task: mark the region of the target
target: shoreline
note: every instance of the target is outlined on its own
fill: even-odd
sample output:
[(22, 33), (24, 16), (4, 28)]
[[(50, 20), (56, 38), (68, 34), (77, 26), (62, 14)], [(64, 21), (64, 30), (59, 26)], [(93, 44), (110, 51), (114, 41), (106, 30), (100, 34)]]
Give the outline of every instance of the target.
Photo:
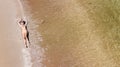
[[(39, 41), (38, 45), (42, 47), (45, 53), (45, 57), (42, 58), (44, 59), (43, 64), (47, 67), (60, 67), (58, 66), (64, 67), (68, 67), (72, 66), (73, 67), (78, 66), (89, 67), (93, 66), (94, 67), (98, 66), (99, 67), (110, 67), (119, 66), (119, 65), (115, 63), (117, 58), (118, 58), (119, 54), (115, 53), (117, 54), (115, 56), (111, 56), (115, 54), (110, 53), (113, 47), (117, 52), (120, 50), (116, 50), (112, 44), (112, 46), (111, 48), (108, 43), (110, 43), (112, 42), (109, 40), (115, 41), (114, 38), (108, 39), (106, 39), (110, 37), (111, 36), (107, 36), (113, 33), (114, 37), (116, 36), (114, 35), (118, 36), (118, 34), (114, 34), (110, 29), (111, 26), (115, 26), (115, 24), (111, 22), (114, 25), (112, 25), (108, 22), (107, 21), (111, 19), (108, 11), (109, 10), (114, 7), (109, 8), (108, 6), (112, 5), (108, 3), (107, 2), (106, 0), (104, 4), (102, 1), (96, 2), (96, 0), (87, 0), (83, 1), (75, 0), (60, 0), (62, 1), (57, 0), (51, 1), (53, 0), (40, 0), (32, 1), (34, 0), (29, 0), (29, 3), (28, 3), (31, 9), (32, 16), (33, 22), (32, 23), (36, 24), (35, 29), (37, 29), (38, 33), (38, 34), (42, 34), (43, 39), (42, 43), (39, 39), (38, 41)], [(101, 7), (101, 10), (100, 9), (99, 10), (100, 6), (107, 6), (105, 7)], [(41, 23), (41, 20), (43, 20), (45, 21)], [(103, 32), (108, 31), (106, 34)], [(105, 11), (101, 13), (101, 11), (102, 10)], [(114, 10), (113, 9), (113, 14), (114, 14)], [(111, 14), (112, 10), (111, 10), (110, 14)], [(108, 10), (106, 10), (107, 7)], [(116, 43), (112, 43), (113, 44), (115, 44)], [(100, 20), (103, 19), (105, 20)], [(108, 28), (107, 30), (105, 29)], [(108, 49), (103, 49), (106, 48)], [(108, 51), (106, 50), (109, 49)], [(105, 18), (104, 16), (105, 14)]]

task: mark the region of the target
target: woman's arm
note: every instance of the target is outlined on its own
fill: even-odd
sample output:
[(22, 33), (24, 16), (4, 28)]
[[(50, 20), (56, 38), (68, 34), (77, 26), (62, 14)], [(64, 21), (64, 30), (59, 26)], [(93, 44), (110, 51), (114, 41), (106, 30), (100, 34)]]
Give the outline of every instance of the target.
[(21, 21), (22, 20), (17, 20), (17, 24), (21, 27), (20, 23)]

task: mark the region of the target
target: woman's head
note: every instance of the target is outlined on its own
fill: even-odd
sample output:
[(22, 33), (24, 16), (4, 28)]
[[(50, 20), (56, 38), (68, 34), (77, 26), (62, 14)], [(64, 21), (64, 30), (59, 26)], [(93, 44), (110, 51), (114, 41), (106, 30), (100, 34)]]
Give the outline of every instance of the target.
[(19, 22), (21, 25), (25, 25), (27, 23), (23, 20)]

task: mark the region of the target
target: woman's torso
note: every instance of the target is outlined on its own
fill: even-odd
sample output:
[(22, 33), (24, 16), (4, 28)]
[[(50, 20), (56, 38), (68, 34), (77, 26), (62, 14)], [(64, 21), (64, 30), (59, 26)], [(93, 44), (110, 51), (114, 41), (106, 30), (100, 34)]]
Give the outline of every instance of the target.
[(21, 26), (22, 33), (28, 33), (27, 26)]

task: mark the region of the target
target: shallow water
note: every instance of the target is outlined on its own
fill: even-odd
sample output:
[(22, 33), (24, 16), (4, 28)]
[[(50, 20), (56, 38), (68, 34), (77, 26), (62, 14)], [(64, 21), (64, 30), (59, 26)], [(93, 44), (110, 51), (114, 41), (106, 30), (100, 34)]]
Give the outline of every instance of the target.
[[(120, 2), (117, 0), (116, 1), (112, 0), (98, 0), (100, 1), (94, 0), (46, 0), (25, 0), (24, 3), (26, 13), (29, 18), (30, 24), (29, 26), (31, 31), (31, 37), (34, 39), (31, 39), (35, 46), (36, 45), (41, 47), (37, 49), (42, 53), (38, 56), (37, 55), (37, 60), (41, 61), (37, 64), (33, 63), (33, 67), (120, 67), (119, 63), (120, 59), (119, 54), (120, 56), (119, 47), (119, 30), (120, 26), (119, 21), (119, 4)], [(35, 58), (34, 55), (33, 58)], [(38, 65), (40, 64), (41, 66)]]

